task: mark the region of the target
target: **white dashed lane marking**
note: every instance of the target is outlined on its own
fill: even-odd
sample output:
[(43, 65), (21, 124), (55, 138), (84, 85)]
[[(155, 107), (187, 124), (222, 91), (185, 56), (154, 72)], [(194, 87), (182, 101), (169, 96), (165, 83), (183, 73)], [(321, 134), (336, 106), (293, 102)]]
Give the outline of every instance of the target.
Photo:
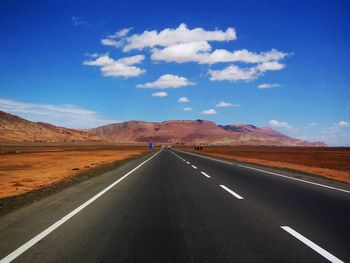
[(287, 226), (281, 226), (281, 228), (293, 236), (306, 245), (321, 255), (327, 259), (331, 262), (341, 263), (344, 262), (333, 255), (316, 244), (307, 238), (302, 235), (291, 228)]
[(210, 176), (204, 172), (202, 170), (201, 174), (208, 178), (211, 178), (211, 176)]
[(229, 193), (238, 199), (244, 199), (244, 198), (233, 191), (224, 185), (220, 185), (221, 189), (222, 188)]

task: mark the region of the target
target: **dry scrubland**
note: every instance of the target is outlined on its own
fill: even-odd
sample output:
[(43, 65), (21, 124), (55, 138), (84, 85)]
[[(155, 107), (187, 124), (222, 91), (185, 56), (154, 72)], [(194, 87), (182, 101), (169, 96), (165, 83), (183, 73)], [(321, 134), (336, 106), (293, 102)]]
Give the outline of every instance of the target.
[[(323, 176), (332, 179), (348, 183), (350, 183), (350, 148), (340, 148), (328, 147), (324, 148), (312, 147), (269, 147), (261, 146), (257, 147), (249, 146), (228, 147), (205, 147), (201, 152), (210, 155), (240, 161), (264, 165), (271, 167), (290, 169)], [(194, 151), (193, 147), (185, 149)]]
[(33, 190), (49, 186), (66, 180), (97, 167), (110, 165), (115, 162), (142, 154), (147, 152), (147, 148), (142, 146), (128, 146), (69, 144), (65, 145), (55, 144), (24, 144), (22, 145), (4, 145), (0, 146), (0, 198), (22, 194)]

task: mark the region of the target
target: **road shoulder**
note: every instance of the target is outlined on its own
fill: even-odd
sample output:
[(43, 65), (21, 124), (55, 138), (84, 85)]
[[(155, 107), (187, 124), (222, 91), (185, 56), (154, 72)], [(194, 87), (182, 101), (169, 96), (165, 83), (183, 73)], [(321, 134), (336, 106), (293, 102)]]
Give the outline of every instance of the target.
[(112, 171), (132, 161), (141, 159), (151, 154), (147, 152), (139, 155), (127, 158), (123, 160), (119, 160), (112, 163), (98, 166), (82, 172), (73, 177), (67, 178), (66, 180), (60, 181), (51, 185), (47, 186), (24, 193), (19, 195), (2, 198), (0, 200), (0, 218), (5, 215), (22, 207), (27, 206), (40, 200), (60, 192), (77, 184), (84, 182), (102, 174)]

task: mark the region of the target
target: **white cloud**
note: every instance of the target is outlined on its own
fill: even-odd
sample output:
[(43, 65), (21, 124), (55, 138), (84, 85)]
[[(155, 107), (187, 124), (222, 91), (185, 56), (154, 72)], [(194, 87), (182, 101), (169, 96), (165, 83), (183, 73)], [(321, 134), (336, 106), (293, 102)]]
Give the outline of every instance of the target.
[(318, 125), (314, 122), (310, 122), (312, 123), (308, 123), (308, 126), (313, 127), (314, 127)]
[(113, 39), (109, 38), (104, 38), (106, 39), (102, 39), (101, 42), (103, 45), (108, 46), (121, 47), (123, 45), (123, 41)]
[(158, 33), (156, 30), (150, 31), (145, 31), (141, 34), (135, 34), (125, 39), (126, 44), (123, 50), (128, 51), (135, 49), (141, 50), (145, 48), (152, 48), (158, 46), (165, 47), (177, 44), (193, 42), (208, 41), (228, 41), (236, 39), (236, 33), (234, 29), (229, 27), (226, 31), (217, 30), (211, 31), (207, 31), (201, 28), (188, 29), (186, 24), (179, 24), (179, 27), (174, 29), (172, 28), (167, 28), (163, 30)]
[(101, 68), (101, 70), (104, 76), (109, 77), (107, 76), (116, 77), (124, 77), (126, 78), (131, 77), (135, 77), (140, 75), (146, 72), (146, 71), (137, 67), (133, 66), (127, 66), (123, 64), (115, 63), (112, 64)]
[(247, 81), (256, 79), (258, 75), (256, 70), (252, 68), (244, 69), (239, 68), (238, 66), (232, 65), (220, 70), (210, 70), (207, 72), (211, 75), (210, 80), (215, 81), (220, 81), (224, 80), (235, 81), (242, 80)]
[[(131, 27), (129, 28), (125, 28), (118, 31), (113, 34), (108, 36), (108, 37), (101, 40), (101, 43), (106, 46), (113, 46), (118, 48), (123, 46), (125, 44), (125, 40), (122, 38), (125, 37), (133, 28)], [(116, 40), (117, 39), (119, 40)]]
[(275, 71), (283, 69), (285, 66), (285, 65), (276, 61), (267, 61), (269, 62), (264, 62), (256, 66), (256, 69), (261, 72), (270, 71)]
[(205, 110), (201, 112), (202, 114), (211, 115), (216, 114), (217, 113), (215, 109), (207, 109), (209, 110)]
[[(212, 52), (211, 52), (211, 47), (209, 43), (205, 41), (200, 41), (194, 42), (175, 44), (161, 49), (156, 48), (152, 49), (151, 59), (157, 61), (174, 62), (179, 63), (192, 62), (196, 62), (200, 64), (209, 64), (233, 62), (254, 63), (252, 64), (272, 62), (285, 58), (288, 54), (279, 51), (275, 49), (267, 52), (262, 52), (259, 54), (245, 50), (247, 49), (233, 51), (233, 52), (226, 50), (222, 49), (218, 49)], [(268, 64), (267, 66), (273, 67)]]
[(269, 84), (266, 83), (258, 85), (258, 88), (261, 89), (266, 89), (280, 87), (280, 84)]
[(145, 58), (145, 56), (143, 55), (134, 55), (136, 56), (126, 57), (122, 58), (117, 60), (117, 62), (122, 64), (129, 65), (138, 64), (142, 62)]
[(109, 38), (121, 38), (126, 36), (133, 28), (134, 27), (129, 27), (131, 28), (125, 28), (118, 31), (114, 34), (109, 36)]
[(288, 54), (279, 51), (275, 49), (266, 52), (262, 52), (259, 54), (249, 51), (245, 49), (233, 51), (233, 52), (222, 49), (218, 49), (213, 52), (206, 54), (198, 62), (202, 64), (212, 64), (220, 62), (232, 62), (255, 63), (262, 63), (272, 61), (276, 61), (285, 58)]
[(169, 94), (166, 92), (155, 92), (157, 93), (153, 93), (152, 96), (157, 97), (165, 97)]
[(132, 65), (141, 63), (145, 59), (144, 55), (137, 55), (129, 57), (125, 57), (117, 60), (112, 59), (107, 55), (102, 55), (95, 60), (89, 61), (83, 61), (83, 65), (94, 66), (101, 67), (101, 71), (104, 76), (119, 77), (125, 77), (125, 78), (138, 76), (146, 72), (146, 70), (140, 68)]
[(338, 134), (343, 133), (346, 128), (350, 127), (350, 126), (349, 122), (342, 120), (338, 122), (333, 124), (332, 126), (328, 127), (325, 128), (323, 132), (329, 134), (337, 135)]
[(342, 120), (336, 123), (335, 123), (329, 127), (324, 128), (323, 130), (324, 136), (325, 134), (324, 139), (329, 145), (336, 146), (350, 146), (350, 133), (348, 127), (349, 129), (350, 125), (349, 122)]
[(96, 58), (100, 56), (99, 55), (98, 53), (94, 53), (90, 55), (92, 58)]
[(162, 89), (183, 87), (184, 86), (195, 85), (195, 83), (188, 81), (187, 78), (181, 76), (169, 74), (165, 74), (158, 79), (156, 81), (143, 84), (138, 84), (137, 87), (140, 88), (157, 88)]
[(203, 53), (211, 50), (211, 46), (205, 41), (197, 41), (199, 42), (180, 43), (169, 46), (162, 49), (154, 48), (152, 51), (151, 59), (155, 61), (175, 62), (177, 63), (194, 62), (198, 62), (202, 60), (204, 56), (209, 53)]
[(183, 111), (192, 111), (192, 108), (190, 107), (185, 107), (184, 106)]
[(270, 120), (269, 122), (269, 126), (276, 128), (284, 128), (289, 130), (292, 129), (292, 126), (286, 122), (274, 120)]
[(264, 62), (253, 67), (245, 68), (241, 68), (235, 65), (231, 65), (221, 70), (210, 70), (207, 72), (211, 75), (210, 80), (215, 81), (221, 81), (225, 80), (232, 81), (249, 81), (254, 80), (261, 76), (263, 76), (265, 72), (270, 70), (274, 71), (283, 69), (284, 65), (278, 62), (274, 61), (270, 61), (268, 62)]
[(228, 102), (227, 102), (222, 101), (218, 103), (217, 102), (216, 107), (240, 107), (240, 104), (235, 104)]
[(78, 106), (67, 104), (60, 105), (54, 104), (31, 103), (7, 99), (0, 99), (0, 110), (13, 114), (21, 116), (21, 117), (32, 121), (36, 121), (47, 122), (55, 125), (67, 127), (72, 128), (90, 128), (99, 126), (104, 125), (109, 123), (118, 122), (118, 120), (111, 119), (104, 116), (94, 111), (82, 108)]
[[(137, 34), (129, 35), (131, 28), (124, 28), (111, 35), (101, 40), (103, 45), (112, 46), (120, 48), (125, 52), (133, 50), (143, 50), (145, 49), (151, 53), (151, 60), (157, 61), (181, 63), (192, 62), (211, 65), (218, 63), (243, 63), (250, 64), (250, 66), (242, 67), (234, 64), (218, 70), (209, 70), (210, 79), (214, 81), (249, 81), (254, 80), (262, 76), (268, 71), (275, 71), (283, 69), (286, 66), (279, 61), (288, 56), (288, 53), (282, 52), (274, 48), (270, 50), (262, 52), (255, 52), (244, 49), (230, 51), (225, 49), (213, 49), (211, 45), (212, 41), (224, 42), (232, 41), (237, 39), (235, 28), (229, 27), (225, 30), (207, 30), (200, 27), (189, 29), (186, 24), (182, 23), (176, 28), (166, 28), (160, 31), (155, 30), (147, 31)], [(117, 63), (113, 66), (106, 66), (102, 71), (105, 76), (138, 76), (146, 71), (134, 66), (126, 69), (123, 63)], [(144, 84), (139, 84), (138, 87), (148, 88), (155, 87), (161, 88), (156, 81)]]
[(82, 20), (80, 17), (75, 16), (74, 15), (71, 19), (74, 26), (84, 25), (88, 25), (87, 21)]
[(346, 121), (342, 120), (340, 121), (336, 124), (338, 127), (345, 128), (350, 127), (349, 123)]
[(182, 103), (186, 103), (190, 101), (189, 100), (187, 97), (180, 97), (178, 100), (178, 102)]
[(111, 64), (115, 61), (107, 55), (103, 55), (96, 58), (95, 56), (93, 57), (97, 59), (96, 60), (90, 61), (85, 61), (84, 60), (83, 65), (94, 66), (106, 66)]
[(86, 53), (83, 55), (91, 58), (96, 58), (102, 56), (107, 54), (101, 54), (94, 52), (96, 53), (87, 53), (89, 52)]

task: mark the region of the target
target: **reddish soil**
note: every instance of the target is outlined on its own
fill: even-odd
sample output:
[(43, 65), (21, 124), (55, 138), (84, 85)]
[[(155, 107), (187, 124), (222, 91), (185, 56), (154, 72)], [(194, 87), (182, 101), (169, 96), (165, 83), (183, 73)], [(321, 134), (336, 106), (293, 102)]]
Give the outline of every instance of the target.
[[(209, 155), (227, 158), (229, 159), (280, 168), (290, 169), (323, 176), (329, 178), (343, 182), (350, 183), (350, 148), (318, 147), (268, 147), (260, 146), (256, 147), (252, 146), (246, 146), (228, 147), (205, 147), (201, 152)], [(187, 149), (193, 150), (193, 148), (187, 148)]]
[(63, 146), (47, 147), (42, 146), (38, 148), (27, 146), (17, 147), (20, 154), (13, 154), (14, 146), (0, 146), (2, 150), (2, 154), (0, 154), (0, 198), (18, 195), (37, 189), (53, 185), (71, 178), (94, 168), (107, 165), (132, 157), (145, 153), (147, 151), (146, 147), (135, 146), (125, 147), (127, 146), (120, 147), (114, 146), (109, 149), (102, 149), (102, 146), (97, 146), (91, 150), (92, 145), (90, 148), (74, 146), (68, 147)]

